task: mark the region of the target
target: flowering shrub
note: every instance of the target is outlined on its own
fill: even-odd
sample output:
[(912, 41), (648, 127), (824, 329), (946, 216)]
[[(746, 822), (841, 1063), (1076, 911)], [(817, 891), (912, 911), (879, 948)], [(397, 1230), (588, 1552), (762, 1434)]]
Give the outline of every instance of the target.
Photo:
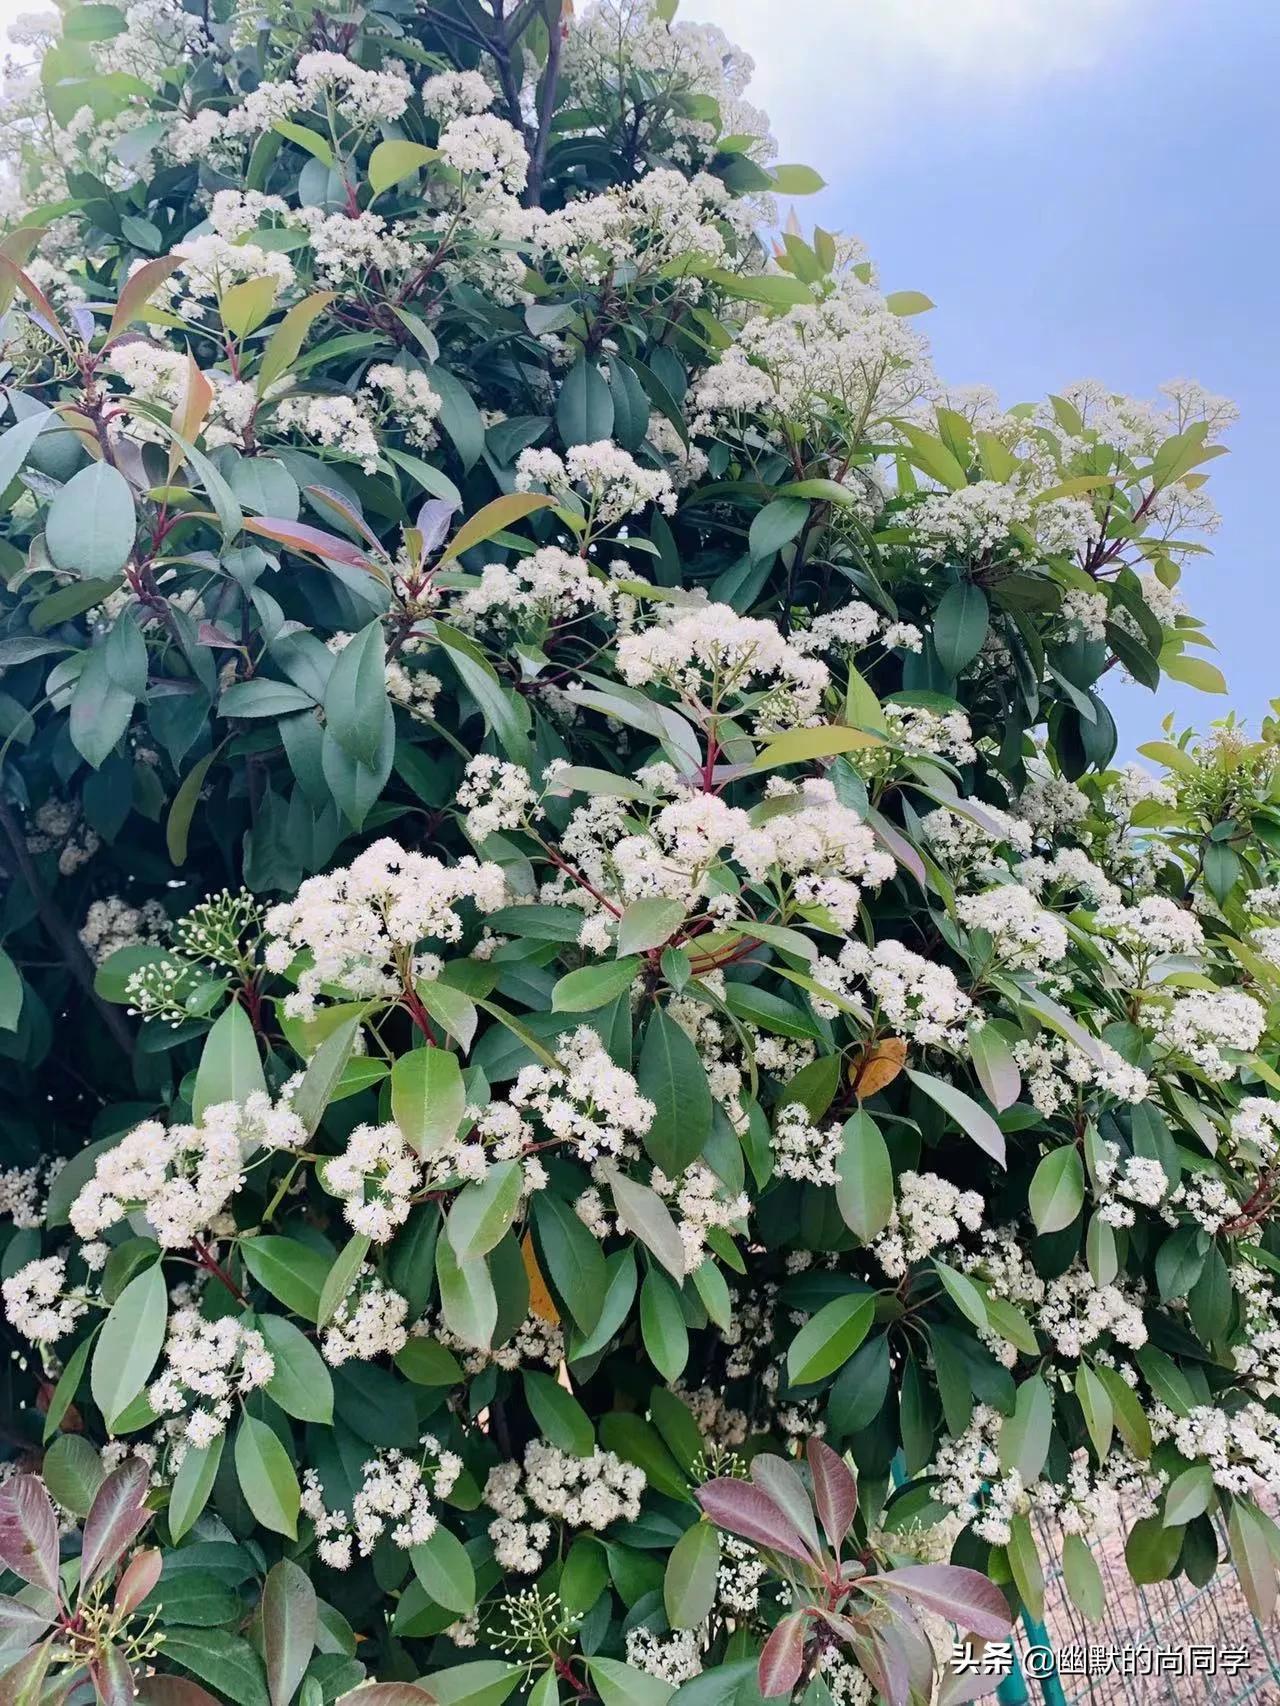
[(743, 97), (750, 64), (713, 29), (674, 20), (672, 0), (354, 6), (77, 2), (23, 27), (33, 63), (6, 102), (0, 638), (0, 997), (8, 1478), (0, 1489), (3, 1697), (259, 1706), (593, 1700), (608, 1706), (722, 1706), (806, 1690), (812, 1703), (972, 1697), (980, 1678), (943, 1676), (952, 1629), (990, 1640), (1042, 1599), (1036, 1515), (1052, 1516), (1081, 1613), (1103, 1605), (1091, 1538), (1120, 1512), (1137, 1580), (1214, 1573), (1218, 1516), (1259, 1615), (1273, 1607), (1280, 1536), (1264, 1506), (1280, 1472), (1280, 1027), (1280, 730), (1154, 742), (1160, 776), (1115, 763), (1106, 674), (1221, 688), (1177, 583), (1213, 522), (1205, 475), (1232, 409), (1188, 382), (1145, 404), (1088, 382), (1014, 409), (938, 380), (909, 290), (885, 293), (856, 242), (774, 224), (772, 199), (816, 188)]

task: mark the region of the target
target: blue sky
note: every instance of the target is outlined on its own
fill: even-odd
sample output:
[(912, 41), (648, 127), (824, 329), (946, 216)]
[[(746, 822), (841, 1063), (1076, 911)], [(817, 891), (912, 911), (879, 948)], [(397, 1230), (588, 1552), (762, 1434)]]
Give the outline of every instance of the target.
[(1162, 380), (1186, 375), (1234, 398), (1243, 412), (1212, 472), (1212, 488), (1224, 519), (1210, 558), (1189, 568), (1182, 583), (1190, 608), (1207, 622), (1230, 691), (1225, 699), (1167, 683), (1155, 695), (1131, 685), (1110, 692), (1125, 750), (1156, 735), (1163, 715), (1199, 725), (1233, 707), (1256, 725), (1280, 687), (1280, 574), (1275, 543), (1280, 467), (1280, 345), (1275, 332), (1280, 99), (1275, 74), (1280, 12), (1273, 0), (762, 0), (684, 0), (681, 16), (717, 22), (758, 61), (750, 97), (769, 111), (783, 160), (803, 160), (820, 170), (829, 188), (796, 204), (802, 222), (856, 233), (868, 243), (887, 288), (921, 288), (938, 306), (925, 319), (940, 372), (952, 383), (992, 383), (1008, 403), (1037, 397), (1076, 377), (1097, 377), (1115, 389), (1148, 396)]

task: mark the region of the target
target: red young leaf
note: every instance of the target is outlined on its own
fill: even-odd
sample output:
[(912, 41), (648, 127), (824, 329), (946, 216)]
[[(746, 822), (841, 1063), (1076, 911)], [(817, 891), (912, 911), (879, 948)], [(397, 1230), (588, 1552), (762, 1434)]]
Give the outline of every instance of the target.
[(404, 1682), (366, 1684), (341, 1696), (337, 1706), (389, 1706), (435, 1706), (435, 1697), (425, 1688), (417, 1684)]
[(163, 1562), (162, 1554), (158, 1548), (149, 1548), (136, 1554), (131, 1560), (124, 1572), (117, 1587), (115, 1597), (115, 1609), (122, 1613), (131, 1613), (146, 1599), (159, 1580)]
[(58, 1522), (52, 1503), (40, 1479), (30, 1473), (12, 1476), (0, 1491), (0, 1561), (25, 1581), (56, 1595), (58, 1591)]
[(138, 1706), (218, 1706), (216, 1699), (200, 1685), (186, 1678), (174, 1675), (164, 1674), (140, 1679), (138, 1686)]
[(349, 541), (303, 522), (274, 517), (248, 516), (243, 519), (246, 530), (271, 539), (296, 552), (334, 561), (347, 566), (375, 572), (365, 553)]
[(123, 1653), (116, 1646), (104, 1646), (91, 1658), (89, 1668), (100, 1706), (134, 1706), (135, 1691), (131, 1668)]
[(1009, 1633), (1013, 1621), (1003, 1594), (995, 1584), (975, 1570), (951, 1565), (914, 1565), (893, 1570), (868, 1578), (868, 1584), (904, 1593), (922, 1606), (954, 1623), (962, 1630), (987, 1639), (1000, 1639)]
[(704, 1510), (718, 1526), (752, 1541), (761, 1546), (806, 1563), (813, 1563), (812, 1556), (794, 1526), (760, 1487), (728, 1477), (710, 1481), (697, 1490), (696, 1495)]
[(801, 1674), (804, 1660), (804, 1620), (801, 1614), (792, 1614), (777, 1624), (769, 1636), (761, 1653), (758, 1666), (758, 1685), (761, 1695), (767, 1699), (790, 1696)]
[(82, 1546), (81, 1593), (113, 1568), (151, 1516), (144, 1503), (149, 1483), (148, 1467), (138, 1458), (132, 1458), (105, 1479), (97, 1492), (85, 1523)]
[(838, 1552), (856, 1513), (858, 1500), (856, 1479), (840, 1456), (816, 1436), (811, 1436), (807, 1444), (807, 1456), (812, 1479), (814, 1503), (831, 1548)]

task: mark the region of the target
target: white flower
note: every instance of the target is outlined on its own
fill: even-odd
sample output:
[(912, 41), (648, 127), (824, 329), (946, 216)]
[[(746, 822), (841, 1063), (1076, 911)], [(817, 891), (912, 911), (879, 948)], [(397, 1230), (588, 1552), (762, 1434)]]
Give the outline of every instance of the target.
[(454, 118), (441, 131), (438, 144), (441, 161), (466, 179), (481, 179), (487, 189), (518, 195), (525, 187), (528, 169), (528, 157), (522, 137), (508, 121), (486, 112)]
[(956, 908), (959, 919), (970, 931), (983, 930), (991, 936), (997, 957), (1015, 969), (1037, 970), (1057, 964), (1066, 956), (1069, 942), (1066, 927), (1058, 917), (1040, 906), (1031, 892), (1017, 883), (1007, 883), (976, 895), (957, 898)]
[(6, 1316), (11, 1325), (25, 1337), (39, 1344), (49, 1343), (66, 1336), (88, 1309), (86, 1303), (74, 1296), (66, 1293), (66, 1258), (55, 1255), (29, 1261), (3, 1281), (2, 1290)]
[(668, 473), (644, 468), (626, 451), (608, 439), (570, 447), (563, 458), (550, 449), (525, 449), (516, 460), (516, 488), (525, 492), (538, 484), (555, 496), (566, 497), (581, 487), (581, 496), (586, 505), (589, 524), (595, 531), (609, 528), (654, 503), (666, 513), (674, 513), (676, 498)]
[(1235, 1067), (1220, 1053), (1224, 1049), (1251, 1054), (1259, 1045), (1266, 1023), (1266, 1010), (1253, 997), (1235, 989), (1193, 990), (1177, 995), (1169, 1007), (1157, 1013), (1154, 1029), (1156, 1041), (1195, 1064), (1214, 1082), (1222, 1082), (1234, 1075)]
[(843, 1145), (840, 1125), (833, 1124), (823, 1131), (815, 1126), (805, 1108), (796, 1102), (784, 1106), (778, 1114), (770, 1140), (777, 1172), (783, 1176), (821, 1185), (833, 1185), (838, 1179), (838, 1165)]
[(344, 1153), (322, 1164), (325, 1186), (344, 1201), (344, 1216), (354, 1231), (379, 1242), (388, 1242), (408, 1217), (414, 1192), (422, 1185), (422, 1173), (416, 1157), (396, 1125), (359, 1125), (350, 1133)]
[(898, 1179), (898, 1196), (892, 1216), (873, 1246), (876, 1257), (887, 1276), (901, 1279), (911, 1264), (924, 1260), (936, 1250), (957, 1242), (963, 1229), (974, 1233), (981, 1228), (984, 1210), (983, 1198), (975, 1192), (961, 1190), (949, 1181), (933, 1173), (907, 1170)]
[(368, 1266), (361, 1268), (325, 1331), (321, 1348), (325, 1361), (337, 1367), (350, 1360), (371, 1360), (380, 1355), (394, 1356), (407, 1342), (408, 1334), (405, 1323), (408, 1312), (407, 1300), (383, 1282)]

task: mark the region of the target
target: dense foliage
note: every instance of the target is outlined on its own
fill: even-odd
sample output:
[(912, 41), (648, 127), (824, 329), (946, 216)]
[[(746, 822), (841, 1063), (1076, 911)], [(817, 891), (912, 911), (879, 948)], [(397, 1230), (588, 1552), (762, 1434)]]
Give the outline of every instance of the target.
[(1279, 1167), (1280, 745), (1232, 726), (1146, 749), (1164, 774), (1115, 767), (1107, 672), (1222, 688), (1176, 584), (1214, 519), (1203, 474), (1232, 409), (1188, 382), (1145, 404), (1087, 382), (1011, 410), (933, 374), (914, 290), (885, 294), (856, 242), (775, 224), (774, 201), (818, 187), (810, 169), (778, 164), (741, 53), (661, 0), (603, 0), (579, 18), (557, 0), (379, 0), (367, 5), (90, 0), (24, 26), (35, 66), (11, 77), (2, 135), (13, 197), (0, 254), (5, 399), (0, 614), (0, 1039), (7, 1478), (0, 1490), (0, 1656), (6, 1700), (184, 1705), (499, 1703), (728, 1706), (803, 1692), (812, 1706), (971, 1698), (998, 1678), (940, 1674), (954, 1631), (992, 1640), (1042, 1597), (1037, 1518), (1048, 1517), (1082, 1613), (1103, 1604), (1091, 1538), (1122, 1512), (1135, 1578), (1213, 1574), (1218, 1517), (1259, 1614), (1273, 1606), (1280, 1534), (1262, 1507), (1280, 1469)]

